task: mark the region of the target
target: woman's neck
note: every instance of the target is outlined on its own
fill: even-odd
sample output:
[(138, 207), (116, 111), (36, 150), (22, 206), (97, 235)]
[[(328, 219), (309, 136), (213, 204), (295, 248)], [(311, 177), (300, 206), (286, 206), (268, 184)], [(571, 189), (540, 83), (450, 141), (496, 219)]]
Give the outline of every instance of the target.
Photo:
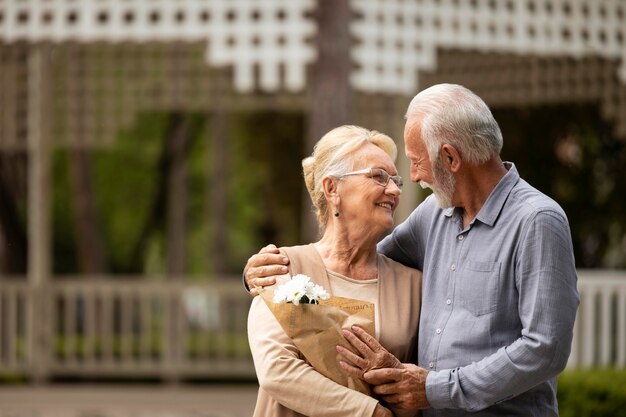
[(327, 229), (321, 240), (315, 243), (315, 246), (322, 258), (327, 269), (353, 279), (362, 280), (373, 279), (377, 277), (377, 262), (376, 239), (370, 236), (366, 233), (358, 233), (352, 232), (338, 233), (332, 229)]

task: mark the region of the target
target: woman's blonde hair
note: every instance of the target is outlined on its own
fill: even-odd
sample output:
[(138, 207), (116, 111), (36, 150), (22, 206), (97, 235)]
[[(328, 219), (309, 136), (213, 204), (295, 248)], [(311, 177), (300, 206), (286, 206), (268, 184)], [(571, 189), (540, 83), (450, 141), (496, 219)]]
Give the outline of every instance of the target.
[(321, 181), (328, 176), (338, 177), (353, 170), (356, 151), (368, 143), (374, 144), (383, 150), (395, 162), (397, 155), (397, 148), (394, 142), (389, 136), (374, 130), (370, 130), (357, 126), (345, 125), (336, 128), (325, 134), (316, 144), (312, 155), (302, 161), (304, 180), (312, 201), (321, 232), (323, 232), (329, 218), (328, 207)]

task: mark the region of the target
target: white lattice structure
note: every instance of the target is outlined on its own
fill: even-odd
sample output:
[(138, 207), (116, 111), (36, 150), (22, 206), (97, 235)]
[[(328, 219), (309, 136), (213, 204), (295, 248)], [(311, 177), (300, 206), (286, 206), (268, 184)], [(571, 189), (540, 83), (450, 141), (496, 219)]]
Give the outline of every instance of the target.
[(417, 75), (419, 70), (433, 70), (437, 67), (436, 56), (437, 48), (453, 48), (478, 51), (514, 53), (544, 56), (598, 56), (608, 59), (621, 61), (619, 74), (622, 82), (626, 83), (626, 2), (622, 0), (385, 0), (352, 0), (353, 7), (362, 18), (352, 23), (352, 31), (360, 43), (353, 51), (353, 56), (361, 69), (352, 76), (353, 85), (362, 91), (406, 93), (414, 92), (418, 85)]
[[(352, 0), (352, 7), (359, 17), (348, 23), (356, 39), (353, 56), (356, 66), (351, 82), (357, 91), (413, 94), (418, 86), (418, 71), (436, 69), (436, 50), (440, 48), (546, 56), (596, 56), (621, 62), (619, 73), (622, 82), (626, 83), (626, 1), (618, 0)], [(310, 40), (315, 36), (316, 27), (311, 17), (316, 0), (0, 0), (0, 39), (7, 43), (18, 40), (59, 42), (68, 41), (92, 42), (97, 41), (191, 41), (206, 40), (208, 44), (207, 61), (214, 66), (233, 66), (235, 89), (245, 93), (256, 87), (266, 91), (302, 91), (306, 84), (306, 66), (316, 58), (316, 51)]]
[[(305, 84), (305, 66), (315, 59), (315, 51), (309, 40), (315, 35), (315, 25), (307, 16), (315, 0), (264, 0), (260, 1), (242, 0), (0, 0), (0, 40), (11, 43), (18, 40), (60, 42), (74, 41), (87, 42), (208, 41), (207, 60), (213, 66), (233, 66), (235, 88), (242, 92), (250, 91), (256, 86), (265, 91), (273, 91), (283, 88), (290, 91), (301, 91)], [(259, 72), (259, 78), (255, 79), (255, 67)], [(284, 86), (279, 82), (284, 79)]]

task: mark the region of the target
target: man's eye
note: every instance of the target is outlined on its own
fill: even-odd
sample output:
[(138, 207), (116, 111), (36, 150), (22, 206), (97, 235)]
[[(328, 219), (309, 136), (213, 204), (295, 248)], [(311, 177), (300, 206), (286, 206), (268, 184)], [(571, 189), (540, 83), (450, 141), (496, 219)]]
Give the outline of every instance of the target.
[(383, 182), (384, 180), (384, 175), (382, 174), (374, 174), (373, 177), (374, 180), (379, 182)]

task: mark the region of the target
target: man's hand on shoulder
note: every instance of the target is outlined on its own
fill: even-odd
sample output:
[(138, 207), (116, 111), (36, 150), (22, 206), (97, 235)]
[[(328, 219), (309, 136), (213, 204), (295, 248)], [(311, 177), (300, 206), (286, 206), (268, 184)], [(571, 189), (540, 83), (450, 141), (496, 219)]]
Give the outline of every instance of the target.
[(289, 259), (279, 252), (278, 248), (275, 245), (271, 244), (261, 249), (257, 254), (250, 257), (244, 269), (244, 275), (246, 283), (252, 296), (258, 295), (258, 288), (273, 285), (276, 281), (274, 276), (278, 275), (282, 275), (288, 272)]

